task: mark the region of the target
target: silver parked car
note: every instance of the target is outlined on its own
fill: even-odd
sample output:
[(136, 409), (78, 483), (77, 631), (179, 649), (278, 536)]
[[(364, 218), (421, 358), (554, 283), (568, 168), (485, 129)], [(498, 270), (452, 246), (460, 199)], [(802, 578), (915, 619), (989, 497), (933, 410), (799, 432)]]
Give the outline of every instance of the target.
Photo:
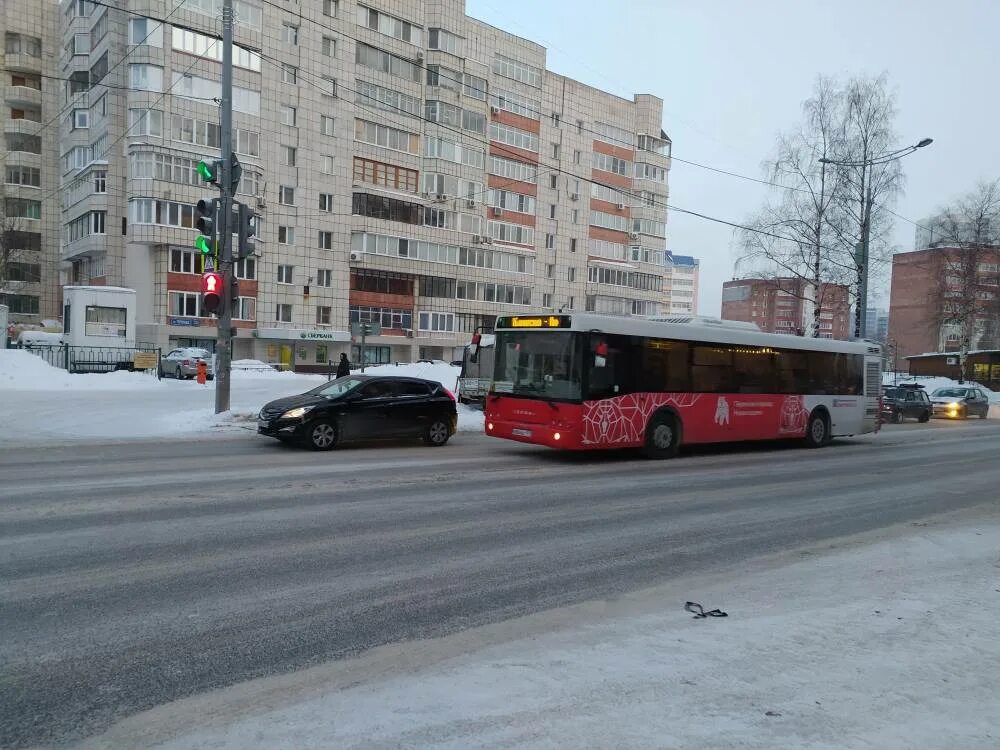
[(986, 393), (976, 387), (944, 387), (936, 390), (930, 395), (933, 408), (933, 415), (955, 419), (964, 419), (971, 416), (977, 416), (982, 419), (987, 418), (989, 410), (989, 401)]
[(197, 374), (198, 362), (205, 361), (207, 368), (207, 376), (209, 380), (214, 379), (214, 355), (206, 349), (194, 347), (186, 347), (173, 350), (161, 357), (160, 364), (161, 375), (180, 379), (185, 378), (194, 378)]

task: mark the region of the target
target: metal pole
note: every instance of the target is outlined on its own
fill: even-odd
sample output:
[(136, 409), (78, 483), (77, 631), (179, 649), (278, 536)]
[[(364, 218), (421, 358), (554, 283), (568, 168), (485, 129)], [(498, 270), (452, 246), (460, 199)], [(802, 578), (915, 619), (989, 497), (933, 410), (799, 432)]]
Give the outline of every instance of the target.
[(365, 370), (366, 343), (366, 339), (368, 328), (368, 324), (363, 322), (361, 324), (361, 338), (360, 357), (361, 373), (363, 374)]
[(220, 240), (220, 271), (223, 279), (217, 333), (217, 366), (215, 376), (215, 413), (221, 413), (230, 410), (231, 372), (232, 282), (233, 276), (232, 245), (232, 209), (233, 205), (232, 184), (232, 81), (233, 9), (232, 0), (223, 0), (222, 16), (223, 36), (222, 98), (220, 119), (222, 172), (221, 189), (221, 218), (219, 222)]
[(866, 164), (863, 168), (862, 187), (862, 233), (858, 261), (858, 288), (854, 335), (856, 339), (864, 338), (867, 315), (868, 280), (871, 206), (871, 188), (870, 184), (871, 176), (866, 173), (870, 167)]
[(821, 177), (820, 208), (817, 225), (816, 238), (816, 244), (813, 261), (813, 285), (814, 303), (812, 336), (818, 338), (820, 334), (821, 318), (821, 309), (820, 305), (821, 295), (820, 291), (821, 287), (821, 247), (822, 223), (825, 217), (825, 181), (826, 161), (821, 161)]

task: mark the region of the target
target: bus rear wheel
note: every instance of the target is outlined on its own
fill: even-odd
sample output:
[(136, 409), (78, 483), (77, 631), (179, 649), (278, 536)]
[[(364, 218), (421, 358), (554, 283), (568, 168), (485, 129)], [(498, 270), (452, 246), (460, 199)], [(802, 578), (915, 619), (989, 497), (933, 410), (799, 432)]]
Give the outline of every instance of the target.
[(810, 415), (805, 439), (807, 447), (812, 448), (819, 448), (829, 443), (831, 438), (829, 421), (827, 415), (822, 412), (815, 412)]
[(672, 415), (660, 413), (654, 416), (647, 425), (644, 447), (640, 450), (647, 459), (663, 459), (670, 458), (676, 455), (679, 447), (680, 439), (680, 433), (677, 420)]

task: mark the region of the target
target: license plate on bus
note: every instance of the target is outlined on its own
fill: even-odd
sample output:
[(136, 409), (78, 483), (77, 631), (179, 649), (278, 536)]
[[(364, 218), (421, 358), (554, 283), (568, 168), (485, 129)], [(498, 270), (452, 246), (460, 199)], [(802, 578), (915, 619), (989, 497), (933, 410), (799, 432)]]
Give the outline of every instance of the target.
[(524, 437), (529, 438), (532, 436), (532, 431), (530, 430), (519, 428), (513, 428), (512, 431), (512, 435), (520, 437)]

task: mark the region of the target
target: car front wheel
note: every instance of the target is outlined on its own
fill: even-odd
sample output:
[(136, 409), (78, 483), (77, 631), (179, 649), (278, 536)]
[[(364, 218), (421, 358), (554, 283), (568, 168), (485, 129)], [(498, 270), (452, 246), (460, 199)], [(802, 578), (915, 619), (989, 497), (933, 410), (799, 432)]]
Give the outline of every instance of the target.
[(902, 411), (898, 410), (893, 412), (892, 419), (893, 424), (899, 424), (903, 422), (904, 417)]
[(443, 419), (435, 419), (426, 429), (424, 437), (424, 442), (430, 446), (435, 447), (439, 447), (445, 445), (448, 441), (450, 437), (450, 427), (447, 421)]
[(929, 421), (931, 415), (929, 411), (924, 411), (920, 416), (918, 420), (921, 423), (925, 423)]
[(331, 450), (336, 447), (339, 437), (337, 426), (329, 421), (323, 420), (319, 420), (309, 425), (307, 435), (307, 442), (312, 449), (320, 451), (326, 451)]

